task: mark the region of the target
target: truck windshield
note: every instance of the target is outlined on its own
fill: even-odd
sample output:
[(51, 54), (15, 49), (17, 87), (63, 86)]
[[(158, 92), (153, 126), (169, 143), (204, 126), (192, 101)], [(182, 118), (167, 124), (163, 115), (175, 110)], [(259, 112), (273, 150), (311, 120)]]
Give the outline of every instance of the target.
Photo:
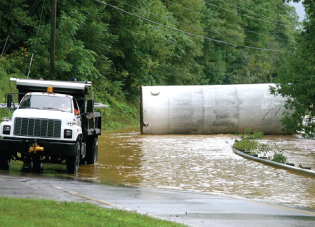
[(19, 109), (44, 109), (61, 111), (66, 112), (72, 112), (71, 104), (71, 100), (70, 97), (66, 97), (39, 95), (26, 95), (21, 101)]

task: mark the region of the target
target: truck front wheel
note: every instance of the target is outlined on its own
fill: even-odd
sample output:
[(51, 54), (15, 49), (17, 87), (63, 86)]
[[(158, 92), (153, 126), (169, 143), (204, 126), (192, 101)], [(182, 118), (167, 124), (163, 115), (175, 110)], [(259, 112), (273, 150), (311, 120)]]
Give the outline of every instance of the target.
[(98, 137), (92, 137), (88, 139), (87, 143), (86, 160), (87, 164), (95, 164), (97, 162), (98, 150)]
[(80, 149), (81, 151), (80, 147), (80, 143), (78, 141), (76, 144), (75, 153), (77, 153), (73, 156), (71, 156), (66, 159), (67, 171), (67, 172), (71, 174), (76, 173), (77, 173), (79, 167), (80, 159), (80, 152), (81, 154)]
[(0, 155), (0, 169), (4, 170), (8, 170), (10, 166), (11, 162), (11, 156), (2, 155), (1, 157)]
[(33, 157), (32, 162), (32, 168), (34, 172), (41, 172), (43, 169), (43, 162), (42, 164), (43, 157), (41, 156), (35, 156), (37, 157)]

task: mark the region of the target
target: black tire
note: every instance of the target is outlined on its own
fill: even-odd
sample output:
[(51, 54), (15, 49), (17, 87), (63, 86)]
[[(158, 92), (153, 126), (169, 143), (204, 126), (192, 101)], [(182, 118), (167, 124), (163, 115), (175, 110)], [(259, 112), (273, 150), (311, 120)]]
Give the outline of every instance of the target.
[(98, 150), (98, 137), (93, 137), (88, 139), (86, 150), (86, 160), (87, 164), (95, 164), (97, 162)]
[(68, 157), (66, 160), (67, 172), (71, 174), (77, 173), (79, 167), (80, 159), (80, 151), (81, 149), (80, 144), (78, 141), (76, 144), (76, 149), (75, 147), (76, 154), (73, 156)]
[(2, 155), (1, 157), (0, 155), (0, 169), (4, 170), (8, 170), (10, 166), (11, 162), (11, 156)]
[(38, 173), (41, 172), (42, 172), (43, 168), (42, 157), (40, 156), (36, 157), (33, 157), (32, 164), (32, 169), (33, 171)]
[(29, 158), (25, 158), (23, 159), (23, 163), (22, 170), (25, 171), (30, 171), (32, 167), (31, 163), (31, 159)]

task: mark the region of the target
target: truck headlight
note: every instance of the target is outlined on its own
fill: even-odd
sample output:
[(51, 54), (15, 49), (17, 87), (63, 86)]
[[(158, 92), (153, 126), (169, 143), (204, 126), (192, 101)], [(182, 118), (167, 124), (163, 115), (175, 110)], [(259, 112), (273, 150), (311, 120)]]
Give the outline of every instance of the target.
[(72, 130), (68, 129), (65, 129), (64, 132), (64, 138), (72, 138)]
[(8, 135), (10, 134), (11, 126), (5, 125), (3, 127), (3, 132), (1, 133)]

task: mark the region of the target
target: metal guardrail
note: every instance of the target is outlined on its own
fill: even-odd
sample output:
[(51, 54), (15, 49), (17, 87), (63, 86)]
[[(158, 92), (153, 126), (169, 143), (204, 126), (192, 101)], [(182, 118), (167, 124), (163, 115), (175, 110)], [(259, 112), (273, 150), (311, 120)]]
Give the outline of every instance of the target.
[(106, 105), (102, 103), (96, 103), (95, 101), (94, 106), (96, 108), (108, 108), (109, 106), (110, 105)]
[[(7, 104), (5, 103), (0, 103), (0, 109), (7, 108)], [(18, 108), (19, 104), (15, 104), (15, 108)], [(13, 103), (12, 106), (13, 108)]]
[(313, 178), (315, 178), (315, 171), (304, 169), (302, 169), (298, 167), (292, 166), (285, 164), (279, 163), (269, 160), (264, 159), (257, 157), (251, 156), (253, 155), (246, 154), (243, 152), (234, 148), (232, 148), (233, 152), (245, 158), (253, 160), (264, 164), (284, 169), (291, 171), (295, 173), (309, 176)]

